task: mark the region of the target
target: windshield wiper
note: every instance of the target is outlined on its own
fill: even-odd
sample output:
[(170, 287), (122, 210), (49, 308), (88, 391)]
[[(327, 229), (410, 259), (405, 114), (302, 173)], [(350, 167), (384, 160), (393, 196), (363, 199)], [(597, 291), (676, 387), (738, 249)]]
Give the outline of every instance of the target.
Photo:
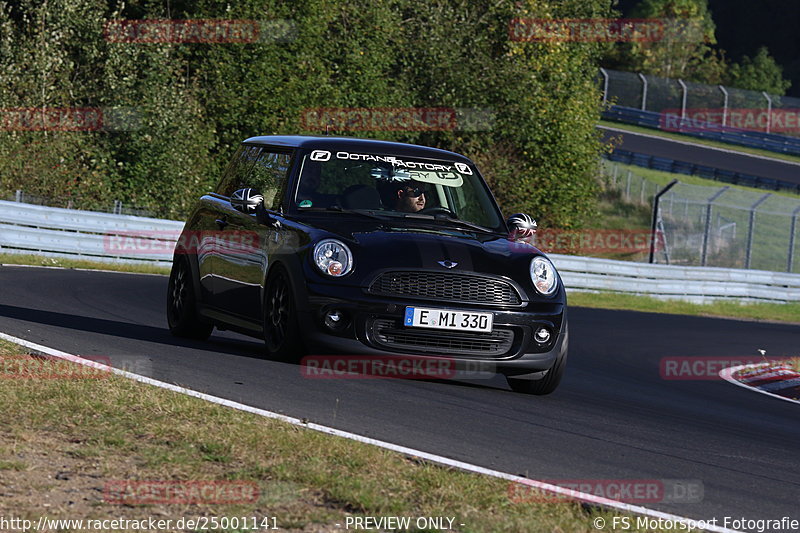
[(363, 216), (369, 218), (382, 221), (385, 219), (371, 211), (360, 210), (354, 209), (347, 209), (337, 205), (333, 205), (324, 209), (327, 211), (331, 211), (349, 214), (355, 214)]
[(496, 231), (486, 227), (467, 221), (441, 213), (436, 215), (420, 214), (406, 214), (404, 218), (411, 218), (419, 220), (424, 220), (443, 221), (486, 233), (496, 233)]

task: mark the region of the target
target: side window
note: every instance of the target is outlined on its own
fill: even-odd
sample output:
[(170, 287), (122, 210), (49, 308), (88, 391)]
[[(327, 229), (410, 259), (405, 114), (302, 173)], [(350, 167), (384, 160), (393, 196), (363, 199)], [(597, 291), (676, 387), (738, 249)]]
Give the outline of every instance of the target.
[(290, 153), (270, 152), (265, 149), (258, 157), (247, 178), (247, 186), (252, 187), (261, 192), (264, 197), (264, 204), (267, 209), (277, 209), (280, 204), (286, 184), (291, 157)]
[(217, 194), (230, 197), (233, 192), (237, 190), (248, 186), (246, 180), (248, 174), (258, 157), (262, 149), (260, 147), (243, 145), (237, 150), (216, 190)]

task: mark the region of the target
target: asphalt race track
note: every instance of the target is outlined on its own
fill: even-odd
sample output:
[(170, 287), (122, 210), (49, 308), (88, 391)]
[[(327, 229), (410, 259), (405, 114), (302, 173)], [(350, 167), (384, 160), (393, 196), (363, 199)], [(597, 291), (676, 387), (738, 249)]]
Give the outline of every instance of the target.
[(301, 377), (299, 366), (262, 359), (260, 342), (233, 334), (215, 332), (209, 342), (178, 341), (167, 333), (164, 314), (167, 277), (5, 266), (0, 271), (0, 331), (78, 355), (109, 356), (113, 365), (132, 365), (146, 375), (247, 404), (502, 471), (544, 480), (671, 479), (700, 480), (705, 490), (700, 504), (644, 504), (659, 510), (703, 520), (727, 516), (754, 519), (800, 518), (800, 411), (797, 405), (760, 395), (720, 380), (662, 380), (659, 361), (664, 357), (751, 356), (760, 348), (772, 355), (797, 355), (800, 326), (576, 308), (570, 309), (570, 360), (563, 386), (549, 397), (534, 397), (511, 393), (502, 378), (474, 382), (361, 379), (312, 380)]
[(617, 147), (628, 151), (713, 167), (726, 170), (794, 183), (800, 184), (800, 164), (786, 161), (736, 152), (737, 147), (732, 144), (729, 151), (692, 143), (693, 139), (687, 136), (685, 142), (678, 142), (666, 138), (613, 129), (603, 126), (597, 126), (603, 132), (603, 142), (608, 142), (613, 138), (621, 138), (622, 143)]

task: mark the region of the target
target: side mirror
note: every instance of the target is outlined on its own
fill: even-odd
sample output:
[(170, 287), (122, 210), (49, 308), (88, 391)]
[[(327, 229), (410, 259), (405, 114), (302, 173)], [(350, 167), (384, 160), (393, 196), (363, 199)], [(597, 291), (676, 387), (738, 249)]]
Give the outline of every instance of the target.
[(537, 230), (538, 225), (535, 220), (527, 214), (519, 213), (510, 216), (507, 221), (507, 224), (509, 232), (509, 239), (514, 240), (527, 239), (533, 237)]
[(245, 214), (254, 214), (259, 206), (263, 206), (264, 200), (263, 196), (255, 188), (244, 188), (235, 191), (231, 196), (230, 201), (233, 208)]
[(270, 224), (276, 228), (280, 228), (280, 223), (278, 219), (272, 218), (265, 208), (263, 195), (256, 189), (252, 188), (244, 188), (236, 191), (231, 195), (230, 202), (233, 208), (245, 214), (255, 214), (258, 222), (265, 225)]

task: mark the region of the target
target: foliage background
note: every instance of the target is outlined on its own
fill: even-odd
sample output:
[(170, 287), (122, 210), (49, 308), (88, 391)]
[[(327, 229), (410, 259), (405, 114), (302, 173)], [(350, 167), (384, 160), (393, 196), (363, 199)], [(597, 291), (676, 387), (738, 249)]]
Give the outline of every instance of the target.
[[(688, 39), (684, 37), (668, 38), (654, 42), (616, 43), (603, 58), (603, 65), (615, 69), (640, 72), (651, 75), (717, 85), (722, 84), (744, 89), (785, 96), (793, 83), (785, 78), (783, 66), (787, 61), (778, 62), (763, 43), (769, 41), (780, 46), (777, 51), (792, 55), (792, 61), (787, 62), (791, 68), (796, 61), (796, 49), (791, 42), (796, 36), (798, 7), (787, 2), (779, 7), (774, 0), (767, 0), (735, 9), (730, 4), (741, 3), (736, 0), (620, 0), (619, 5), (625, 17), (668, 19), (687, 22), (695, 37)], [(738, 61), (733, 61), (717, 40), (717, 19), (725, 21), (727, 43), (739, 49)], [(739, 11), (737, 16), (731, 16), (734, 11)], [(776, 32), (782, 32), (776, 41)]]
[[(19, 189), (90, 209), (108, 205), (115, 199), (149, 209), (158, 216), (184, 218), (196, 197), (214, 186), (235, 145), (248, 136), (264, 134), (321, 133), (303, 131), (300, 118), (303, 109), (325, 107), (445, 107), (489, 109), (497, 115), (491, 131), (405, 132), (360, 132), (344, 134), (420, 143), (463, 152), (477, 161), (507, 215), (520, 211), (528, 212), (549, 226), (579, 227), (593, 216), (597, 159), (601, 147), (595, 125), (601, 112), (595, 75), (603, 45), (588, 43), (530, 43), (509, 41), (509, 21), (515, 17), (610, 17), (606, 0), (489, 1), (439, 0), (332, 1), (246, 0), (228, 4), (212, 1), (18, 0), (12, 3), (0, 2), (0, 107), (119, 107), (136, 109), (141, 127), (127, 131), (73, 132), (0, 131), (0, 196), (7, 197)], [(109, 19), (173, 19), (289, 19), (295, 26), (294, 39), (248, 43), (109, 43), (102, 30)]]

